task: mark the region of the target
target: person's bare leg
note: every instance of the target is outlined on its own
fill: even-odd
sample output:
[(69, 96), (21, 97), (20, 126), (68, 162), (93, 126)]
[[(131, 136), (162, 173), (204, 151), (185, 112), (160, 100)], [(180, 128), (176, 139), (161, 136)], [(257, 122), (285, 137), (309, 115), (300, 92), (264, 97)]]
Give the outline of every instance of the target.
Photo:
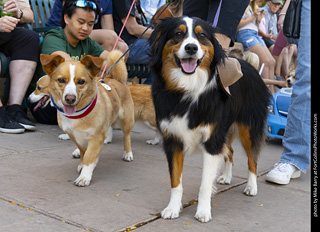
[(287, 52), (287, 48), (283, 48), (283, 49), (279, 56), (273, 56), (276, 62), (275, 73), (275, 75), (280, 76), (281, 76), (281, 72), (282, 68), (286, 61)]
[(35, 61), (21, 60), (14, 60), (10, 62), (9, 70), (10, 74), (10, 86), (9, 105), (11, 105), (16, 104), (21, 105), (24, 97), (26, 93), (28, 87), (33, 77), (37, 64)]
[[(275, 61), (271, 54), (268, 50), (266, 46), (262, 47), (260, 44), (256, 44), (256, 45), (252, 47), (249, 49), (250, 51), (255, 53), (259, 56), (260, 62), (260, 68), (263, 63), (265, 65), (261, 75), (263, 79), (267, 79), (274, 80), (274, 73)], [(274, 87), (273, 85), (269, 85), (268, 87), (272, 95), (273, 93), (274, 95)]]

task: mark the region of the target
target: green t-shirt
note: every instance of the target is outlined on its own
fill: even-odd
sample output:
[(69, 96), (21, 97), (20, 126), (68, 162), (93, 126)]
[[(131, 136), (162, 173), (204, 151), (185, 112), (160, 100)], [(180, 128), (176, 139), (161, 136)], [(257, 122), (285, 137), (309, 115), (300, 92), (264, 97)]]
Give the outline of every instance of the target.
[(44, 54), (50, 54), (56, 51), (61, 51), (65, 52), (70, 55), (72, 59), (76, 60), (80, 60), (82, 58), (86, 55), (91, 55), (97, 57), (99, 57), (104, 50), (98, 43), (90, 39), (89, 37), (84, 40), (80, 40), (78, 44), (74, 47), (70, 45), (63, 30), (57, 30), (53, 29), (47, 33), (43, 41), (41, 48), (41, 53)]
[[(63, 29), (59, 30), (53, 29), (48, 32), (44, 38), (41, 46), (40, 53), (48, 55), (56, 51), (61, 51), (65, 52), (70, 55), (72, 59), (76, 60), (80, 60), (82, 58), (86, 55), (91, 55), (97, 57), (99, 57), (104, 50), (98, 43), (90, 39), (89, 37), (84, 40), (80, 40), (76, 47), (74, 47), (68, 42), (65, 34)], [(37, 82), (39, 78), (47, 74), (43, 70), (40, 62), (39, 62), (36, 69), (35, 74), (31, 82), (27, 92), (28, 96), (34, 90), (36, 86), (36, 82)]]

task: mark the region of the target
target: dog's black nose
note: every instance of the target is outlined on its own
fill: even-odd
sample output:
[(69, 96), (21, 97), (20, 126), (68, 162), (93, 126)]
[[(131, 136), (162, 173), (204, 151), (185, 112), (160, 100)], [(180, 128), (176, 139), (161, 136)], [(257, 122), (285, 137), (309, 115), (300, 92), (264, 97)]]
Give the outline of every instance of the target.
[(198, 49), (198, 46), (196, 44), (190, 43), (185, 46), (185, 50), (189, 55), (193, 55), (197, 53)]
[(72, 104), (76, 101), (76, 96), (72, 95), (66, 95), (65, 98), (66, 103), (71, 105)]

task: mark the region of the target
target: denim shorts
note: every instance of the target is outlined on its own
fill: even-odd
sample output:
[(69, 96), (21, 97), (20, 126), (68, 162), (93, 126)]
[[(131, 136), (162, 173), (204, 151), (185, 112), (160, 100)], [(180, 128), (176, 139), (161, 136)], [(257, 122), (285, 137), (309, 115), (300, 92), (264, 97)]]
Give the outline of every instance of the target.
[(265, 43), (260, 37), (258, 34), (258, 32), (253, 30), (246, 29), (237, 32), (237, 42), (239, 42), (243, 44), (245, 50), (247, 50), (256, 45), (260, 43), (262, 47), (267, 45)]

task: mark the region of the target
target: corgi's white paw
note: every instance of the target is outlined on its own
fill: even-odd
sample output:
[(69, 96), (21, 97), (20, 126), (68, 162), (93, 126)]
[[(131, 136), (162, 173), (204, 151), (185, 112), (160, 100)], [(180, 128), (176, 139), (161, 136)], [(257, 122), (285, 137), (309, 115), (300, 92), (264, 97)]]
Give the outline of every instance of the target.
[(76, 158), (80, 158), (80, 151), (78, 148), (76, 149), (72, 152), (72, 157), (78, 159)]
[(133, 161), (133, 153), (131, 152), (127, 152), (129, 153), (124, 152), (122, 159), (125, 161), (129, 162)]

